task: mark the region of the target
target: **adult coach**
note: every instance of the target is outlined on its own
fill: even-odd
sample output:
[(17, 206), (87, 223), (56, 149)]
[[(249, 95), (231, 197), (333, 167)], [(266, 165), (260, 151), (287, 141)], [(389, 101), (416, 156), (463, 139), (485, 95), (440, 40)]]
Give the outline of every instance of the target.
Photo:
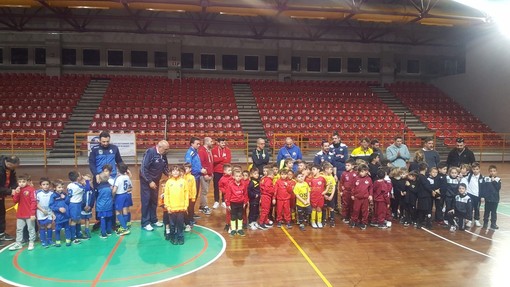
[(252, 156), (253, 167), (257, 168), (259, 171), (259, 175), (262, 176), (263, 174), (263, 168), (264, 166), (269, 164), (270, 159), (270, 155), (269, 151), (265, 148), (265, 140), (262, 138), (258, 138), (257, 141), (257, 145), (256, 149), (252, 152)]
[(345, 163), (349, 156), (348, 149), (347, 145), (343, 144), (340, 137), (338, 133), (335, 132), (332, 137), (333, 142), (330, 147), (330, 151), (333, 155), (333, 165), (336, 169), (336, 175), (339, 179), (341, 175), (345, 170)]
[(285, 141), (285, 146), (282, 147), (279, 151), (276, 161), (279, 166), (279, 167), (283, 167), (284, 163), (283, 163), (285, 159), (290, 158), (294, 159), (293, 171), (295, 172), (297, 169), (297, 164), (294, 162), (299, 159), (302, 160), (302, 153), (300, 149), (297, 145), (295, 145), (292, 139), (293, 138), (287, 137)]
[(386, 156), (387, 158), (391, 163), (394, 167), (401, 167), (405, 168), (408, 160), (410, 159), (410, 154), (408, 148), (404, 143), (403, 145), (403, 138), (400, 136), (396, 136), (394, 139), (394, 143), (387, 148), (386, 151)]
[[(321, 145), (321, 150), (315, 154), (314, 161), (313, 161), (315, 165), (321, 165), (325, 162), (330, 162), (333, 166), (333, 155), (330, 151), (330, 145), (328, 141), (324, 140)], [(336, 168), (334, 171), (334, 175), (336, 178)]]
[(163, 174), (168, 176), (169, 171), (168, 166), (168, 162), (166, 154), (169, 149), (169, 144), (166, 140), (162, 140), (154, 147), (147, 149), (143, 156), (142, 162), (140, 168), (140, 185), (141, 207), (141, 225), (144, 230), (149, 231), (154, 231), (153, 225), (157, 227), (161, 227), (164, 225), (157, 220), (157, 210), (160, 181)]
[(453, 167), (459, 167), (463, 164), (468, 164), (470, 165), (476, 161), (475, 158), (474, 153), (466, 147), (465, 143), (463, 138), (457, 138), (456, 141), (456, 148), (452, 149), (449, 153), (447, 159), (447, 164), (448, 168)]
[[(223, 170), (224, 164), (230, 164), (232, 159), (231, 150), (227, 147), (226, 138), (217, 138), (217, 145), (212, 149), (214, 168), (214, 177), (213, 181), (214, 189), (214, 198), (215, 202), (213, 206), (213, 210), (214, 209), (218, 208), (219, 204), (219, 189), (218, 184), (223, 175)], [(226, 209), (226, 205), (224, 202), (224, 197), (222, 200), (221, 206)]]
[(434, 149), (434, 142), (432, 138), (426, 138), (423, 143), (424, 144), (422, 150), (424, 154), (425, 161), (427, 164), (429, 168), (436, 167), (437, 167), (440, 161), (440, 157), (438, 152)]
[[(206, 215), (210, 215), (211, 212), (208, 206), (207, 199), (207, 195), (212, 177), (213, 177), (213, 156), (211, 150), (213, 142), (212, 138), (205, 136), (203, 145), (198, 148), (198, 153), (202, 166), (206, 171), (206, 173), (200, 176), (200, 183), (201, 187), (200, 194), (200, 201), (199, 210), (203, 212)], [(197, 195), (198, 198), (198, 192)]]
[(20, 161), (17, 156), (0, 156), (0, 246), (3, 246), (2, 241), (10, 241), (14, 240), (14, 238), (5, 233), (6, 225), (6, 218), (5, 197), (11, 195), (13, 191), (18, 187), (17, 180), (15, 169), (19, 166)]
[(102, 131), (99, 136), (99, 145), (92, 147), (89, 157), (89, 168), (93, 176), (94, 187), (97, 185), (96, 176), (102, 172), (104, 165), (108, 164), (112, 166), (112, 171), (110, 176), (114, 178), (116, 177), (117, 169), (116, 165), (123, 162), (120, 152), (117, 146), (113, 144), (110, 144), (110, 135), (107, 131)]
[(352, 152), (350, 157), (355, 160), (361, 159), (365, 161), (368, 164), (370, 156), (373, 152), (373, 151), (369, 146), (370, 142), (369, 138), (365, 137), (363, 138), (362, 138), (360, 142), (360, 146), (354, 149)]

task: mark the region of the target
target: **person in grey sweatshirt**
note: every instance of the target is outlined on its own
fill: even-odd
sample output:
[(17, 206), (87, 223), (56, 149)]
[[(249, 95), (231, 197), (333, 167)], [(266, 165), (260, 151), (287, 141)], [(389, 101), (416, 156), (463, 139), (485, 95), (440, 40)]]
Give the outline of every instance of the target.
[(400, 136), (396, 136), (394, 139), (394, 143), (387, 148), (386, 152), (386, 156), (387, 160), (389, 160), (393, 166), (398, 167), (404, 167), (405, 169), (407, 161), (410, 159), (410, 154), (408, 148), (404, 143), (403, 145), (403, 138)]

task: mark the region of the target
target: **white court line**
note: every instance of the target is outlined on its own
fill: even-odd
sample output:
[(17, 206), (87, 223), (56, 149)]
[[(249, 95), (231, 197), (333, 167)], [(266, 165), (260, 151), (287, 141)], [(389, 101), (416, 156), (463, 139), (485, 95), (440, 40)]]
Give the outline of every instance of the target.
[(439, 235), (433, 232), (422, 227), (421, 229), (431, 234), (448, 242), (457, 246), (465, 249), (480, 255), (493, 259), (495, 259), (494, 257), (478, 251), (465, 246), (461, 244), (455, 242)]
[(483, 236), (479, 234), (477, 234), (467, 230), (464, 231), (472, 235), (488, 240), (495, 242), (501, 242), (499, 241), (498, 240)]

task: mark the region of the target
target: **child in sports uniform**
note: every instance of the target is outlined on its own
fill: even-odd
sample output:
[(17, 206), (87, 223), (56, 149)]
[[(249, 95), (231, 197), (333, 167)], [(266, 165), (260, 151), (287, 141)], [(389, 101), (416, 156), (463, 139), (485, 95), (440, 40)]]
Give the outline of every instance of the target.
[(128, 167), (125, 163), (121, 163), (117, 165), (117, 169), (119, 174), (114, 182), (112, 191), (115, 195), (114, 202), (116, 218), (117, 218), (120, 224), (117, 234), (122, 235), (126, 235), (130, 233), (128, 228), (127, 223), (129, 208), (129, 193), (132, 189), (132, 185), (131, 180), (128, 174)]
[(235, 170), (232, 176), (234, 180), (229, 182), (225, 199), (226, 207), (230, 210), (231, 216), (231, 220), (230, 225), (231, 229), (230, 236), (235, 236), (236, 234), (241, 236), (245, 236), (243, 229), (242, 223), (243, 211), (248, 202), (248, 197), (247, 190), (241, 181), (242, 177), (241, 171)]
[(30, 251), (34, 249), (34, 242), (36, 238), (35, 224), (37, 205), (35, 190), (33, 187), (27, 184), (29, 176), (24, 175), (18, 177), (18, 187), (13, 192), (13, 202), (18, 204), (18, 208), (16, 212), (16, 242), (8, 249), (12, 251), (22, 249), (23, 231), (24, 227), (28, 226), (29, 240), (28, 250)]
[(112, 221), (111, 217), (113, 217), (113, 197), (112, 188), (108, 182), (109, 178), (108, 174), (102, 173), (99, 175), (99, 179), (97, 188), (98, 194), (96, 202), (96, 210), (100, 218), (101, 224), (101, 233), (100, 238), (105, 239), (112, 234)]
[(269, 219), (269, 215), (271, 211), (272, 201), (274, 196), (273, 173), (273, 169), (268, 167), (267, 171), (267, 175), (262, 178), (260, 182), (260, 191), (261, 195), (260, 204), (260, 209), (259, 226), (263, 229), (267, 229), (268, 227), (272, 227), (272, 223)]
[(322, 208), (324, 205), (324, 196), (326, 192), (327, 182), (325, 178), (320, 174), (321, 168), (319, 165), (313, 165), (311, 169), (311, 173), (312, 175), (310, 187), (311, 189), (311, 207), (312, 205), (311, 222), (312, 228), (323, 228), (322, 219)]
[(277, 227), (281, 227), (284, 219), (287, 224), (287, 228), (292, 228), (291, 222), (290, 209), (290, 195), (291, 191), (290, 182), (288, 178), (288, 169), (284, 168), (280, 170), (280, 179), (277, 180), (275, 186), (275, 194), (277, 210)]
[(353, 201), (353, 207), (351, 219), (351, 227), (355, 227), (357, 225), (363, 230), (367, 229), (369, 208), (369, 204), (373, 199), (373, 184), (371, 179), (369, 175), (369, 169), (367, 165), (361, 164), (358, 168), (358, 175), (353, 187), (351, 197)]
[(170, 227), (169, 234), (169, 239), (172, 244), (184, 245), (184, 218), (188, 209), (190, 197), (189, 192), (190, 184), (186, 183), (186, 179), (180, 176), (181, 169), (177, 166), (174, 166), (170, 169), (171, 173), (171, 177), (166, 182), (164, 190), (164, 205), (168, 213), (168, 219)]
[(326, 220), (329, 219), (329, 224), (331, 228), (335, 226), (334, 214), (335, 202), (333, 201), (336, 189), (336, 182), (333, 176), (333, 165), (328, 162), (325, 162), (321, 165), (324, 172), (324, 175), (323, 175), (327, 182), (326, 189), (324, 196), (325, 203), (323, 212), (323, 224), (326, 224)]
[(50, 200), (50, 208), (55, 216), (55, 247), (61, 247), (61, 231), (63, 228), (65, 232), (66, 244), (67, 247), (71, 246), (71, 242), (70, 215), (69, 206), (70, 200), (70, 196), (66, 193), (64, 189), (64, 185), (62, 180), (57, 180), (54, 182), (55, 190)]
[[(227, 191), (228, 186), (231, 181), (233, 180), (232, 175), (232, 166), (229, 164), (224, 164), (223, 169), (224, 174), (221, 178), (218, 183), (218, 187), (220, 191), (222, 194), (222, 198), (225, 198)], [(226, 215), (225, 213), (226, 219), (226, 224), (224, 230), (230, 233), (229, 229), (230, 229), (231, 214), (229, 209), (226, 209)]]
[(302, 231), (305, 229), (305, 224), (308, 220), (309, 215), (311, 214), (310, 197), (310, 186), (304, 181), (306, 176), (302, 173), (298, 173), (296, 177), (297, 182), (293, 189), (293, 191), (296, 197), (297, 215), (298, 215), (297, 219), (297, 223)]
[(251, 230), (255, 230), (260, 227), (257, 221), (259, 216), (260, 206), (260, 191), (259, 172), (258, 168), (252, 168), (250, 172), (250, 176), (251, 178), (248, 186), (249, 208), (249, 213), (248, 217), (249, 225)]
[(85, 187), (82, 183), (83, 179), (80, 173), (76, 171), (70, 171), (68, 175), (71, 182), (67, 187), (67, 192), (70, 198), (69, 208), (69, 212), (71, 219), (70, 224), (71, 236), (71, 240), (76, 244), (81, 244), (80, 238), (82, 238), (81, 229), (81, 215), (83, 195), (85, 191)]
[(40, 179), (40, 189), (36, 191), (37, 211), (36, 215), (39, 225), (39, 236), (41, 241), (41, 245), (46, 248), (53, 245), (52, 238), (52, 233), (53, 213), (52, 213), (49, 205), (53, 192), (51, 189), (52, 185), (49, 179), (44, 177)]
[(353, 204), (351, 196), (353, 185), (357, 178), (357, 174), (354, 168), (355, 166), (355, 160), (351, 159), (346, 161), (345, 168), (345, 172), (343, 172), (341, 176), (339, 185), (339, 189), (341, 200), (341, 214), (344, 223), (348, 224), (350, 222), (352, 210), (352, 206)]

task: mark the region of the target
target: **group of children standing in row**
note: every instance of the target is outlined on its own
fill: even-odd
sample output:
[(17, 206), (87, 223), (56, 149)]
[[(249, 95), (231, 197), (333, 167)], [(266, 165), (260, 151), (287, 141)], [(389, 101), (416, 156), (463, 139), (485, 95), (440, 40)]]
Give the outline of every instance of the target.
[[(496, 222), (501, 180), (494, 165), (489, 166), (489, 176), (481, 176), (479, 164), (465, 165), (460, 168), (452, 167), (448, 170), (445, 162), (429, 169), (426, 163), (422, 162), (416, 165), (413, 170), (378, 165), (375, 169), (373, 161), (368, 164), (362, 160), (351, 160), (346, 161), (346, 171), (342, 173), (337, 182), (333, 174), (333, 166), (326, 161), (321, 165), (309, 165), (300, 160), (296, 162), (296, 172), (292, 171), (294, 164), (290, 159), (280, 171), (276, 165), (263, 167), (263, 176), (259, 178), (259, 170), (241, 171), (240, 167), (224, 166), (224, 174), (218, 186), (224, 195), (227, 207), (225, 228), (231, 236), (245, 236), (243, 229), (249, 223), (250, 229), (266, 229), (273, 226), (274, 221), (280, 227), (292, 228), (293, 219), (303, 231), (308, 223), (313, 228), (322, 228), (326, 225), (335, 226), (335, 195), (336, 191), (341, 201), (340, 212), (344, 223), (364, 230), (369, 225), (383, 229), (391, 227), (393, 219), (398, 220), (406, 227), (412, 225), (418, 228), (431, 228), (434, 220), (439, 225), (447, 227), (453, 232), (458, 229), (463, 230), (474, 225), (485, 228), (498, 229)], [(480, 219), (480, 204), (485, 200), (485, 209), (482, 226)]]
[[(129, 235), (130, 217), (129, 208), (132, 204), (131, 190), (132, 186), (127, 165), (122, 163), (117, 166), (119, 174), (116, 178), (109, 178), (113, 167), (105, 164), (102, 172), (94, 179), (97, 183), (93, 190), (91, 183), (92, 178), (88, 175), (82, 175), (76, 171), (69, 172), (68, 177), (71, 182), (65, 187), (63, 180), (52, 181), (48, 178), (44, 177), (39, 180), (40, 189), (36, 190), (33, 186), (29, 175), (18, 176), (18, 186), (12, 193), (14, 203), (17, 203), (16, 242), (8, 248), (12, 251), (22, 249), (25, 227), (28, 231), (28, 250), (34, 250), (36, 237), (36, 228), (38, 227), (41, 246), (46, 248), (51, 246), (62, 247), (61, 232), (64, 228), (65, 240), (65, 245), (78, 244), (91, 237), (90, 226), (89, 222), (92, 217), (92, 210), (95, 205), (96, 217), (101, 222), (101, 239), (112, 235), (112, 228), (118, 218), (120, 226), (116, 231), (118, 235)], [(83, 220), (85, 224), (84, 234), (82, 233), (81, 224)], [(53, 241), (53, 231), (55, 231), (55, 241)]]

